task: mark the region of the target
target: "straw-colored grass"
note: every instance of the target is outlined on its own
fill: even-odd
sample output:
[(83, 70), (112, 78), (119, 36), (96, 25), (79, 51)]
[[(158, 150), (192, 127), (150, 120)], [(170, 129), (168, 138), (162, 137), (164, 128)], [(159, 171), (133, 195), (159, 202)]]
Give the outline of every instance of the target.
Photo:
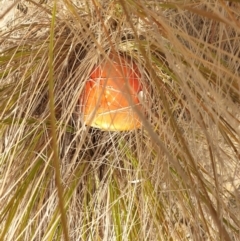
[[(0, 240), (19, 241), (74, 240), (174, 240), (240, 240), (240, 145), (240, 80), (239, 76), (240, 36), (240, 6), (238, 1), (213, 1), (101, 0), (54, 0), (43, 1), (17, 1), (9, 11), (15, 11), (15, 20), (0, 32), (0, 227)], [(93, 66), (108, 58), (111, 50), (133, 60), (139, 67), (144, 88), (143, 113), (134, 108), (143, 124), (141, 129), (123, 132), (104, 131), (84, 125), (79, 99)], [(3, 12), (2, 18), (10, 12)]]

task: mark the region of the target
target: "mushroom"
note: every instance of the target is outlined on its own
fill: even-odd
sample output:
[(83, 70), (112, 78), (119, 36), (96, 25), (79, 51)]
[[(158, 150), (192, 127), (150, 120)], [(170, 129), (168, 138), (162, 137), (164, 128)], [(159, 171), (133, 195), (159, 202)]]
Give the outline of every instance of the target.
[(90, 75), (90, 77), (86, 82), (80, 98), (84, 124), (104, 130), (115, 131), (124, 131), (136, 129), (141, 127), (141, 122), (134, 108), (142, 109), (138, 96), (139, 92), (142, 92), (142, 85), (140, 81), (141, 75), (137, 65), (131, 60), (120, 55), (111, 53), (108, 58), (94, 67)]

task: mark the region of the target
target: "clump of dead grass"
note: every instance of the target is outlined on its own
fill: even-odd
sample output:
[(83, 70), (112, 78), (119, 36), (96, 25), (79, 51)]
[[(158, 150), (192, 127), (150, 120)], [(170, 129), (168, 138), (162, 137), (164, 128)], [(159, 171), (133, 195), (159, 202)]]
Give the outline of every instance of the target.
[[(0, 135), (0, 175), (1, 185), (0, 240), (163, 240), (239, 240), (239, 103), (239, 4), (231, 2), (179, 1), (174, 2), (144, 1), (73, 1), (61, 0), (40, 4), (30, 1), (29, 10), (10, 30), (1, 33), (0, 40), (3, 47), (0, 58)], [(138, 113), (143, 122), (143, 129), (129, 132), (107, 132), (83, 126), (79, 109), (79, 97), (93, 66), (113, 50), (132, 58), (138, 65), (142, 74), (142, 84), (147, 87), (145, 113)]]

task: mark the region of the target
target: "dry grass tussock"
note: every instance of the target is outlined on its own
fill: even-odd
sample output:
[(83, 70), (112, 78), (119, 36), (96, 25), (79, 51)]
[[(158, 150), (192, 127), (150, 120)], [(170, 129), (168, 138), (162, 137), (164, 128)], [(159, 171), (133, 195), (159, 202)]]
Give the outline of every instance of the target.
[[(239, 157), (240, 117), (239, 113), (240, 101), (239, 57), (240, 45), (240, 4), (235, 1), (195, 1), (119, 0), (72, 0), (44, 1), (32, 0), (28, 1), (17, 1), (10, 11), (15, 11), (15, 20), (0, 31), (0, 240), (117, 240), (236, 240), (240, 240), (240, 168)], [(137, 112), (144, 125), (141, 129), (124, 132), (109, 132), (83, 126), (79, 97), (94, 65), (108, 58), (110, 50), (132, 59), (138, 65), (142, 76), (141, 80), (145, 90), (144, 113)]]

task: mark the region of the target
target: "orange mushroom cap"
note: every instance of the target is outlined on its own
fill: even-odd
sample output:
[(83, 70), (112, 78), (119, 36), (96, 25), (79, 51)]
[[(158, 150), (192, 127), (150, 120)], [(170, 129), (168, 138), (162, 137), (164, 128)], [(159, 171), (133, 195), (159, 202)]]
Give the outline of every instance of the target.
[(142, 85), (140, 81), (141, 76), (137, 65), (128, 59), (115, 54), (110, 54), (109, 56), (110, 60), (106, 60), (94, 68), (90, 75), (90, 79), (86, 83), (80, 99), (83, 113), (84, 122), (88, 125), (105, 130), (114, 131), (122, 131), (135, 129), (141, 127), (141, 123), (138, 116), (134, 111), (133, 107), (142, 109), (138, 98), (138, 94), (142, 89)]

